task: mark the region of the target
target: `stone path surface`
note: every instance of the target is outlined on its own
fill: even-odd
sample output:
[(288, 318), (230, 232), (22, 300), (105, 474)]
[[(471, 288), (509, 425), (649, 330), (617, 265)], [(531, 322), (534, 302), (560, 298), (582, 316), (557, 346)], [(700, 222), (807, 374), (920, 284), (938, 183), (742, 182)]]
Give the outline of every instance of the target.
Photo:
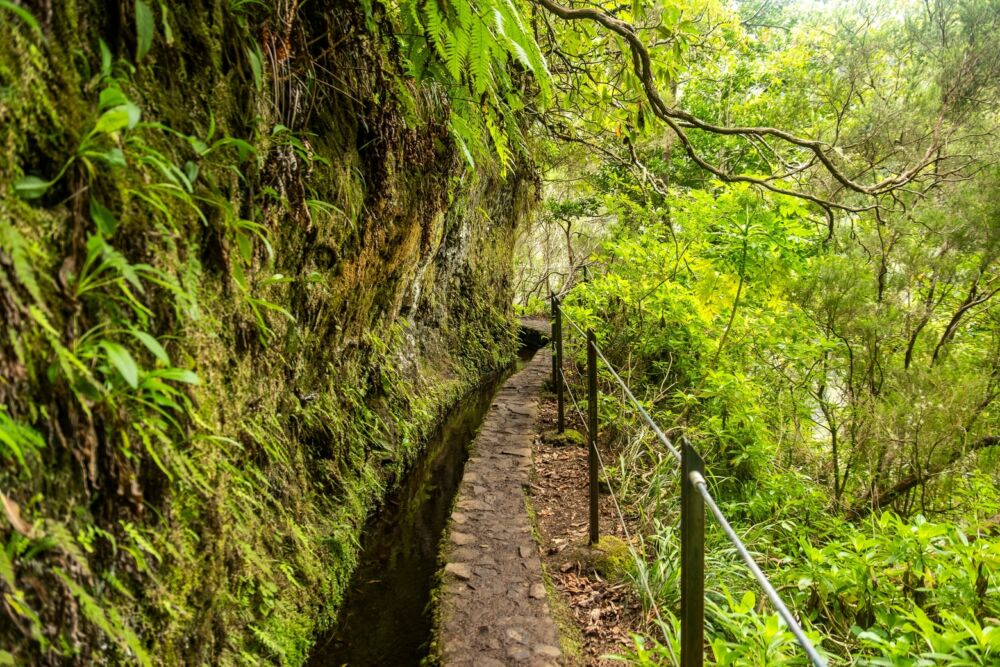
[(538, 548), (534, 541), (524, 493), (532, 471), (532, 449), (543, 383), (551, 369), (550, 356), (543, 347), (523, 370), (511, 377), (498, 392), (475, 441), (457, 497), (456, 509), (451, 517), (445, 553), (445, 572), (439, 602), (438, 640), (443, 663), (449, 667), (517, 665), (536, 667), (560, 664), (559, 635), (547, 602)]

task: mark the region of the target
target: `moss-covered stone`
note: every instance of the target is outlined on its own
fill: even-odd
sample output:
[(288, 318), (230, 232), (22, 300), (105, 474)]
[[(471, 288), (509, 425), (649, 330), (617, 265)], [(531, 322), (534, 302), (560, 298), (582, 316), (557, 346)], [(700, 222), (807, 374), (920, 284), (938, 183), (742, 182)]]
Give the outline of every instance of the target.
[(571, 428), (565, 428), (562, 434), (555, 430), (547, 430), (543, 435), (545, 442), (554, 446), (586, 446), (587, 442), (586, 438), (583, 434), (576, 430)]
[[(24, 533), (0, 515), (0, 588), (9, 601), (0, 612), (0, 645), (20, 663), (302, 664), (318, 631), (332, 621), (355, 562), (359, 533), (367, 517), (420, 451), (420, 444), (446, 408), (486, 372), (511, 360), (517, 335), (510, 317), (510, 255), (514, 228), (535, 201), (532, 172), (523, 165), (503, 179), (487, 163), (471, 173), (454, 150), (438, 95), (403, 78), (390, 25), (379, 7), (338, 0), (268, 5), (198, 0), (176, 7), (152, 1), (156, 33), (150, 53), (137, 64), (133, 5), (74, 1), (20, 3), (37, 16), (43, 36), (0, 7), (0, 321), (0, 427), (31, 431), (23, 467), (0, 448), (0, 488), (33, 530)], [(141, 110), (141, 124), (98, 134), (101, 93), (113, 88)], [(14, 184), (27, 175), (55, 181), (40, 199), (16, 196)], [(111, 211), (118, 229), (100, 234), (92, 201)], [(126, 348), (141, 382), (128, 381), (128, 364), (108, 351)], [(105, 263), (103, 278), (84, 290), (82, 275)], [(110, 248), (88, 258), (96, 236)], [(180, 371), (195, 371), (199, 384), (176, 379)], [(162, 353), (133, 333), (155, 337)]]
[(600, 538), (598, 542), (590, 547), (591, 557), (589, 561), (593, 568), (607, 579), (614, 582), (620, 582), (626, 580), (635, 570), (635, 564), (628, 546), (622, 539), (612, 535), (605, 535)]

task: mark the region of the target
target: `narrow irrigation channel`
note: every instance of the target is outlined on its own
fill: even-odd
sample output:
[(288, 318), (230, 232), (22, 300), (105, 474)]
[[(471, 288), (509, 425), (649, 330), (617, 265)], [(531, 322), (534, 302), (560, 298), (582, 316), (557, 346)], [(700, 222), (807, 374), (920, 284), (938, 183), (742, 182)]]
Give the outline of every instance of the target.
[(417, 665), (427, 656), (432, 631), (433, 611), (429, 606), (436, 571), (439, 544), (468, 456), (468, 448), (503, 382), (526, 363), (542, 344), (542, 339), (532, 332), (524, 332), (518, 362), (492, 377), (454, 406), (429, 442), (423, 455), (364, 531), (360, 561), (354, 574), (336, 625), (317, 644), (308, 664), (315, 667), (348, 665), (360, 667), (380, 665), (404, 666)]

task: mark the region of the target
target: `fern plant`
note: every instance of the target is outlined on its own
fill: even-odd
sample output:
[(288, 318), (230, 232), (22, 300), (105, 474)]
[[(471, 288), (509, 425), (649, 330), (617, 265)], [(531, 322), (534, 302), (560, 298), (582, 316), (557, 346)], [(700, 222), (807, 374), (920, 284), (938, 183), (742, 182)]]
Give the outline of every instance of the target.
[(532, 75), (537, 85), (537, 103), (544, 105), (552, 96), (551, 78), (544, 57), (525, 20), (526, 13), (511, 0), (406, 0), (402, 5), (403, 34), (412, 36), (407, 43), (410, 74), (418, 79), (431, 78), (440, 81), (448, 91), (452, 111), (450, 130), (459, 148), (471, 166), (492, 147), (505, 171), (510, 166), (516, 154), (524, 149), (522, 137), (514, 116), (525, 107), (520, 86), (512, 75), (518, 67)]

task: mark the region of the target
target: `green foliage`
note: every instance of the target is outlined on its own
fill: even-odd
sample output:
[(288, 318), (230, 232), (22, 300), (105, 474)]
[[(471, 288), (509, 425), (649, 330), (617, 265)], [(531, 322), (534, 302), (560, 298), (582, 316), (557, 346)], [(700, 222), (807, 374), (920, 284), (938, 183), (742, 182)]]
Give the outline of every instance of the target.
[(153, 664), (149, 655), (136, 635), (123, 621), (115, 609), (105, 609), (68, 575), (57, 569), (56, 573), (77, 599), (84, 617), (102, 630), (111, 639), (118, 643), (130, 660), (144, 666)]
[(516, 117), (527, 102), (521, 95), (518, 74), (507, 61), (511, 57), (532, 76), (538, 87), (538, 103), (544, 105), (552, 96), (551, 77), (540, 48), (526, 22), (526, 10), (513, 0), (493, 0), (475, 3), (465, 0), (408, 0), (399, 5), (404, 34), (419, 35), (424, 39), (405, 39), (410, 73), (415, 79), (431, 78), (442, 82), (447, 92), (452, 110), (451, 133), (470, 166), (488, 156), (490, 144), (504, 169), (512, 167), (516, 157), (525, 156), (527, 149)]
[(31, 428), (15, 421), (7, 413), (6, 406), (0, 405), (0, 455), (6, 462), (15, 461), (24, 469), (29, 472), (32, 468), (28, 463), (28, 458), (35, 456), (38, 451), (44, 448), (44, 441), (41, 435)]
[[(742, 536), (809, 629), (816, 643), (861, 664), (989, 664), (997, 659), (993, 619), (1000, 616), (999, 540), (990, 535), (971, 540), (956, 523), (935, 523), (885, 512), (859, 525), (837, 517), (825, 488), (780, 461), (805, 469), (822, 454), (822, 438), (791, 438), (793, 425), (814, 416), (819, 408), (794, 396), (788, 410), (775, 408), (776, 389), (790, 373), (803, 372), (838, 349), (817, 333), (807, 305), (796, 302), (795, 285), (819, 265), (840, 266), (831, 283), (854, 289), (853, 265), (810, 242), (805, 210), (793, 201), (760, 197), (748, 189), (673, 192), (669, 227), (657, 220), (653, 211), (631, 207), (631, 200), (609, 195), (603, 204), (628, 222), (606, 241), (597, 261), (603, 270), (576, 287), (564, 301), (567, 315), (581, 326), (595, 329), (599, 344), (664, 427), (684, 426), (704, 453), (725, 513), (739, 525)], [(612, 469), (611, 480), (632, 504), (647, 531), (649, 550), (631, 578), (638, 592), (650, 591), (662, 610), (678, 604), (677, 537), (671, 523), (677, 516), (676, 466), (623, 401), (611, 378), (601, 377), (607, 392), (598, 413), (619, 441), (620, 459)], [(716, 663), (729, 665), (804, 664), (800, 649), (777, 615), (767, 613), (751, 592), (753, 583), (719, 531), (709, 536), (708, 636)], [(670, 661), (670, 651), (658, 641), (640, 640), (627, 658), (642, 665)], [(567, 343), (567, 353), (582, 366), (584, 350), (575, 333)], [(674, 639), (678, 628), (669, 615), (662, 634)], [(995, 499), (981, 509), (985, 517), (995, 512)]]
[(37, 35), (41, 36), (41, 29), (36, 19), (29, 11), (9, 0), (0, 0), (0, 10), (10, 12), (17, 16), (22, 21), (30, 27)]
[[(582, 103), (561, 128), (608, 152), (581, 157), (579, 149), (553, 149), (550, 213), (558, 233), (592, 234), (569, 242), (569, 253), (600, 246), (586, 261), (589, 278), (563, 277), (565, 311), (578, 325), (595, 330), (599, 345), (665, 431), (688, 434), (707, 461), (714, 496), (814, 641), (836, 664), (911, 665), (996, 663), (1000, 596), (995, 521), (998, 514), (997, 433), (997, 212), (993, 198), (996, 142), (991, 130), (999, 101), (991, 85), (976, 83), (979, 62), (991, 62), (993, 47), (975, 37), (994, 2), (973, 2), (931, 13), (854, 4), (792, 14), (777, 6), (741, 7), (739, 19), (715, 4), (685, 29), (693, 4), (632, 8), (631, 21), (677, 25), (678, 49), (671, 54), (666, 33), (651, 54), (659, 88), (677, 93), (668, 103), (732, 126), (808, 127), (809, 136), (866, 147), (868, 158), (845, 150), (836, 158), (860, 173), (876, 153), (904, 160), (899, 133), (918, 137), (953, 100), (936, 83), (963, 52), (978, 100), (947, 120), (984, 139), (976, 147), (961, 140), (945, 149), (973, 157), (958, 180), (879, 204), (850, 213), (822, 211), (807, 202), (712, 180), (642, 115), (643, 100), (617, 62), (605, 61), (608, 76), (558, 77), (556, 86)], [(610, 447), (609, 478), (647, 547), (630, 580), (650, 616), (655, 603), (664, 622), (649, 623), (626, 658), (639, 664), (671, 664), (678, 645), (677, 480), (675, 464), (602, 369), (599, 414)], [(806, 664), (804, 656), (720, 532), (708, 527), (707, 641), (717, 665)], [(738, 171), (765, 175), (806, 164), (744, 137), (690, 131), (693, 149)], [(560, 36), (559, 45), (588, 52), (601, 34), (584, 29)], [(555, 253), (538, 263), (553, 274), (581, 265)], [(573, 330), (565, 346), (571, 362), (583, 368), (585, 349)], [(878, 99), (854, 98), (865, 76)], [(796, 176), (792, 181), (825, 192), (823, 180)], [(625, 102), (606, 115), (601, 94)], [(545, 284), (542, 275), (523, 281), (528, 286)], [(832, 45), (828, 27), (842, 25)]]
[(74, 154), (64, 163), (55, 176), (48, 180), (32, 175), (25, 176), (13, 184), (14, 192), (25, 199), (36, 199), (41, 197), (64, 176), (70, 166), (79, 160), (90, 179), (95, 176), (98, 164), (102, 163), (113, 168), (126, 168), (125, 156), (118, 143), (119, 133), (126, 129), (131, 130), (139, 123), (141, 115), (139, 108), (125, 97), (116, 82), (112, 81), (101, 93), (98, 108), (100, 114), (96, 119), (93, 126), (84, 136)]
[[(1, 662), (79, 661), (103, 664), (303, 664), (318, 633), (331, 623), (354, 566), (363, 522), (414, 457), (442, 410), (485, 373), (510, 362), (515, 339), (504, 300), (505, 242), (527, 199), (520, 178), (499, 186), (510, 197), (497, 199), (492, 176), (467, 174), (452, 159), (446, 102), (434, 105), (435, 80), (405, 81), (390, 30), (357, 8), (333, 13), (330, 27), (315, 19), (327, 9), (301, 4), (287, 17), (266, 2), (237, 2), (180, 12), (149, 0), (126, 3), (124, 34), (104, 34), (109, 24), (98, 5), (58, 7), (39, 25), (0, 4), (0, 133), (7, 159), (0, 161), (0, 312), (8, 326), (0, 342), (0, 487), (15, 509), (0, 513)], [(421, 99), (405, 119), (385, 85)], [(370, 28), (362, 40), (335, 41), (347, 24)], [(333, 72), (360, 62), (366, 66), (345, 84)], [(287, 44), (266, 26), (294, 24)], [(395, 317), (404, 301), (415, 322)], [(294, 81), (281, 78), (284, 65), (293, 64)], [(419, 167), (409, 161), (413, 147), (423, 156)]]
[(134, 5), (135, 20), (137, 36), (136, 57), (137, 62), (143, 60), (148, 53), (151, 47), (155, 31), (155, 25), (152, 11), (148, 5), (144, 0), (135, 0)]

